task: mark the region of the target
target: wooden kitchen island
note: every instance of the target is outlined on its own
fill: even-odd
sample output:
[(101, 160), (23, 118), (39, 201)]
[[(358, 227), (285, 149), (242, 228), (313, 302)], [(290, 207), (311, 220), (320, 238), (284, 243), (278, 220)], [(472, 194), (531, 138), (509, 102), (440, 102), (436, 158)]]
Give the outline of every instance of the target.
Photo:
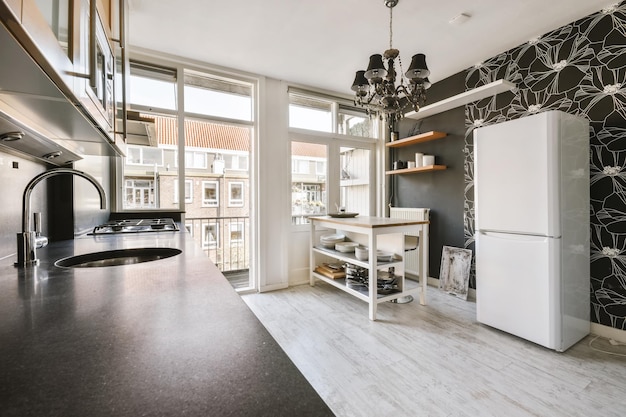
[[(428, 262), (429, 221), (363, 216), (349, 218), (324, 216), (310, 218), (311, 225), (310, 242), (310, 265), (311, 271), (310, 282), (313, 287), (317, 278), (368, 303), (370, 320), (376, 320), (377, 303), (387, 302), (419, 293), (420, 305), (426, 305)], [(315, 271), (316, 267), (324, 263), (347, 263), (358, 268), (368, 268), (368, 285), (366, 289), (351, 285), (349, 280), (342, 278), (333, 279)], [(419, 287), (410, 288), (406, 286), (404, 263), (404, 249), (405, 234), (419, 237)], [(367, 261), (358, 260), (353, 252), (342, 252), (324, 247), (320, 243), (320, 236), (327, 233), (345, 234), (346, 239), (368, 247), (369, 255)], [(378, 276), (381, 271), (392, 271), (397, 280), (397, 289), (382, 292), (378, 290)], [(394, 254), (391, 260), (379, 261), (377, 255), (379, 250)]]

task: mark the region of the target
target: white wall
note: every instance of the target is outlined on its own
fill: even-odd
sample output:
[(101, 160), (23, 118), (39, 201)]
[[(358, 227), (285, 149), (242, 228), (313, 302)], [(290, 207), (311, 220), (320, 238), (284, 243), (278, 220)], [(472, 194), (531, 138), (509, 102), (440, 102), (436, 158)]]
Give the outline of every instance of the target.
[(258, 146), (256, 150), (258, 187), (259, 192), (256, 198), (258, 210), (257, 224), (259, 248), (259, 258), (256, 262), (260, 291), (269, 291), (288, 287), (288, 265), (291, 206), (290, 183), (291, 162), (288, 129), (288, 102), (287, 85), (277, 80), (266, 78), (259, 83), (259, 123)]

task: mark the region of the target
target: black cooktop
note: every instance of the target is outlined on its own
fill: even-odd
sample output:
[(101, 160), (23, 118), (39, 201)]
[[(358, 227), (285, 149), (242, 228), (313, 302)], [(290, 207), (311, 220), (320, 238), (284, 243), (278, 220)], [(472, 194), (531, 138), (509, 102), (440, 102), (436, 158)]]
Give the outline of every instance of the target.
[(152, 232), (175, 231), (180, 230), (172, 218), (158, 218), (156, 219), (135, 219), (113, 220), (101, 225), (95, 227), (91, 233), (92, 235), (101, 234), (129, 233)]

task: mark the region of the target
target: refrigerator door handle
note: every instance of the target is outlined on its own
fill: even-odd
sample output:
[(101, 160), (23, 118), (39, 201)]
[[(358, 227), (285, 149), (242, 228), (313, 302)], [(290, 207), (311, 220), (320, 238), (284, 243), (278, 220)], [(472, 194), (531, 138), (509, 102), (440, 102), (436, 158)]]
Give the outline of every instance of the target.
[(485, 231), (479, 231), (479, 234), (493, 238), (512, 241), (510, 240), (520, 241), (539, 242), (544, 241), (548, 239), (557, 239), (560, 237), (554, 237), (539, 235), (521, 234), (509, 233), (505, 232)]

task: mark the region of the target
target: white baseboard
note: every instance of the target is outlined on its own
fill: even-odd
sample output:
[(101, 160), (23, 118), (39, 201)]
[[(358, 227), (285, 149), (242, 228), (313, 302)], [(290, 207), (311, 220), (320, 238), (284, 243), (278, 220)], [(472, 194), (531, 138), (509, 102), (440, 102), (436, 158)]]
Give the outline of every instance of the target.
[(259, 290), (260, 293), (265, 292), (280, 290), (288, 288), (290, 286), (286, 283), (278, 283), (280, 284), (275, 284), (263, 286)]
[(604, 337), (602, 338), (612, 339), (618, 342), (622, 343), (626, 343), (626, 331), (595, 323), (591, 323), (591, 333), (597, 336)]

